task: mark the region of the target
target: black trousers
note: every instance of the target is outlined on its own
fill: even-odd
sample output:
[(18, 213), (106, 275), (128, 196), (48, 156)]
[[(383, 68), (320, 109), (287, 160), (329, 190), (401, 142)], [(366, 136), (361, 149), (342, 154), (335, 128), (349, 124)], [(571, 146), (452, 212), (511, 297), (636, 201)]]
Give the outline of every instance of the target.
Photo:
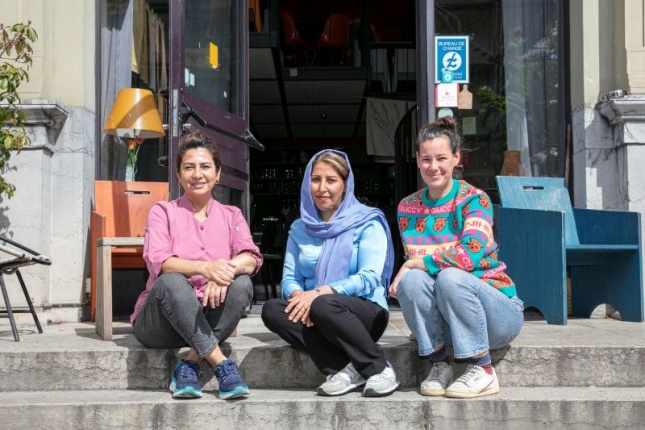
[(358, 372), (366, 379), (383, 371), (388, 364), (376, 344), (386, 329), (389, 319), (389, 312), (373, 302), (360, 298), (337, 294), (319, 296), (311, 303), (310, 318), (315, 326), (307, 327), (300, 322), (291, 322), (284, 310), (288, 303), (287, 299), (271, 299), (263, 305), (262, 318), (266, 327), (298, 350), (310, 355), (317, 368), (326, 375), (337, 373), (351, 361)]

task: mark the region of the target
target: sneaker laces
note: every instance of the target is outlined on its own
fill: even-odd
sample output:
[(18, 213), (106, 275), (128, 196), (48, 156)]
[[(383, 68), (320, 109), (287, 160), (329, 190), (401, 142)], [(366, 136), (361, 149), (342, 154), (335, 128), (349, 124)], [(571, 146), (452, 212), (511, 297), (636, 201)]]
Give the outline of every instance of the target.
[(189, 378), (192, 379), (198, 379), (199, 375), (199, 371), (198, 367), (197, 369), (192, 365), (184, 361), (184, 365), (180, 367), (179, 372), (180, 378), (185, 379)]
[(378, 374), (371, 377), (372, 381), (384, 381), (391, 380), (395, 379), (393, 371), (389, 372), (387, 370), (392, 368), (388, 365), (382, 372)]
[(428, 380), (440, 380), (441, 373), (445, 368), (445, 366), (443, 366), (437, 365), (440, 363), (436, 363), (432, 365), (431, 371)]
[(467, 371), (457, 380), (460, 382), (468, 386), (475, 380), (479, 378), (481, 373), (486, 373), (482, 367), (473, 365), (469, 365)]
[(227, 361), (222, 362), (219, 366), (221, 370), (221, 380), (226, 381), (228, 377), (229, 377), (231, 373), (237, 374), (237, 367), (234, 362), (230, 360), (225, 360)]

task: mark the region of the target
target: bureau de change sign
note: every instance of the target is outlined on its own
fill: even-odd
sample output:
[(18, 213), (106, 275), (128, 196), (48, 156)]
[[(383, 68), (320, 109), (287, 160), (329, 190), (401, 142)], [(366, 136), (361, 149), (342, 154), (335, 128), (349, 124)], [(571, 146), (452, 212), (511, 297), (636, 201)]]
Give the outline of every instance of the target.
[(435, 62), (436, 68), (435, 83), (469, 83), (469, 35), (457, 35), (455, 36), (435, 36)]

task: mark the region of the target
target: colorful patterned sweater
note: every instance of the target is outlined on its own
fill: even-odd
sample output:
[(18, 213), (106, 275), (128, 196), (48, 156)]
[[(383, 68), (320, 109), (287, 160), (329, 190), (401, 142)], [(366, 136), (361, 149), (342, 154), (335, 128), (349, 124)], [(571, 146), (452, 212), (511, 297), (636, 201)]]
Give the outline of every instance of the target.
[(487, 194), (464, 181), (453, 179), (452, 190), (440, 200), (429, 200), (427, 187), (403, 199), (397, 208), (398, 222), (406, 259), (421, 257), (430, 275), (437, 275), (443, 268), (454, 267), (470, 272), (499, 290), (507, 296), (512, 297), (516, 295), (515, 284), (505, 272), (506, 265), (497, 258), (497, 246), (492, 234), (493, 216), (492, 204)]

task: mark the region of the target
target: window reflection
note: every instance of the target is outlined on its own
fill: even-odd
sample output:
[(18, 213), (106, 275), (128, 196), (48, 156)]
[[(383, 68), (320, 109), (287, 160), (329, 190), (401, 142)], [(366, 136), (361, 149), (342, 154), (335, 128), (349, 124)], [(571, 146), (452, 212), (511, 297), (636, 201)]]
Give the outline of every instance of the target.
[(244, 74), (240, 72), (241, 64), (241, 56), (237, 55), (236, 48), (240, 42), (239, 25), (235, 25), (241, 7), (231, 0), (188, 0), (186, 4), (185, 31), (185, 89), (187, 93), (195, 95), (208, 103), (219, 107), (238, 116), (244, 116), (240, 109), (239, 79), (243, 78)]

